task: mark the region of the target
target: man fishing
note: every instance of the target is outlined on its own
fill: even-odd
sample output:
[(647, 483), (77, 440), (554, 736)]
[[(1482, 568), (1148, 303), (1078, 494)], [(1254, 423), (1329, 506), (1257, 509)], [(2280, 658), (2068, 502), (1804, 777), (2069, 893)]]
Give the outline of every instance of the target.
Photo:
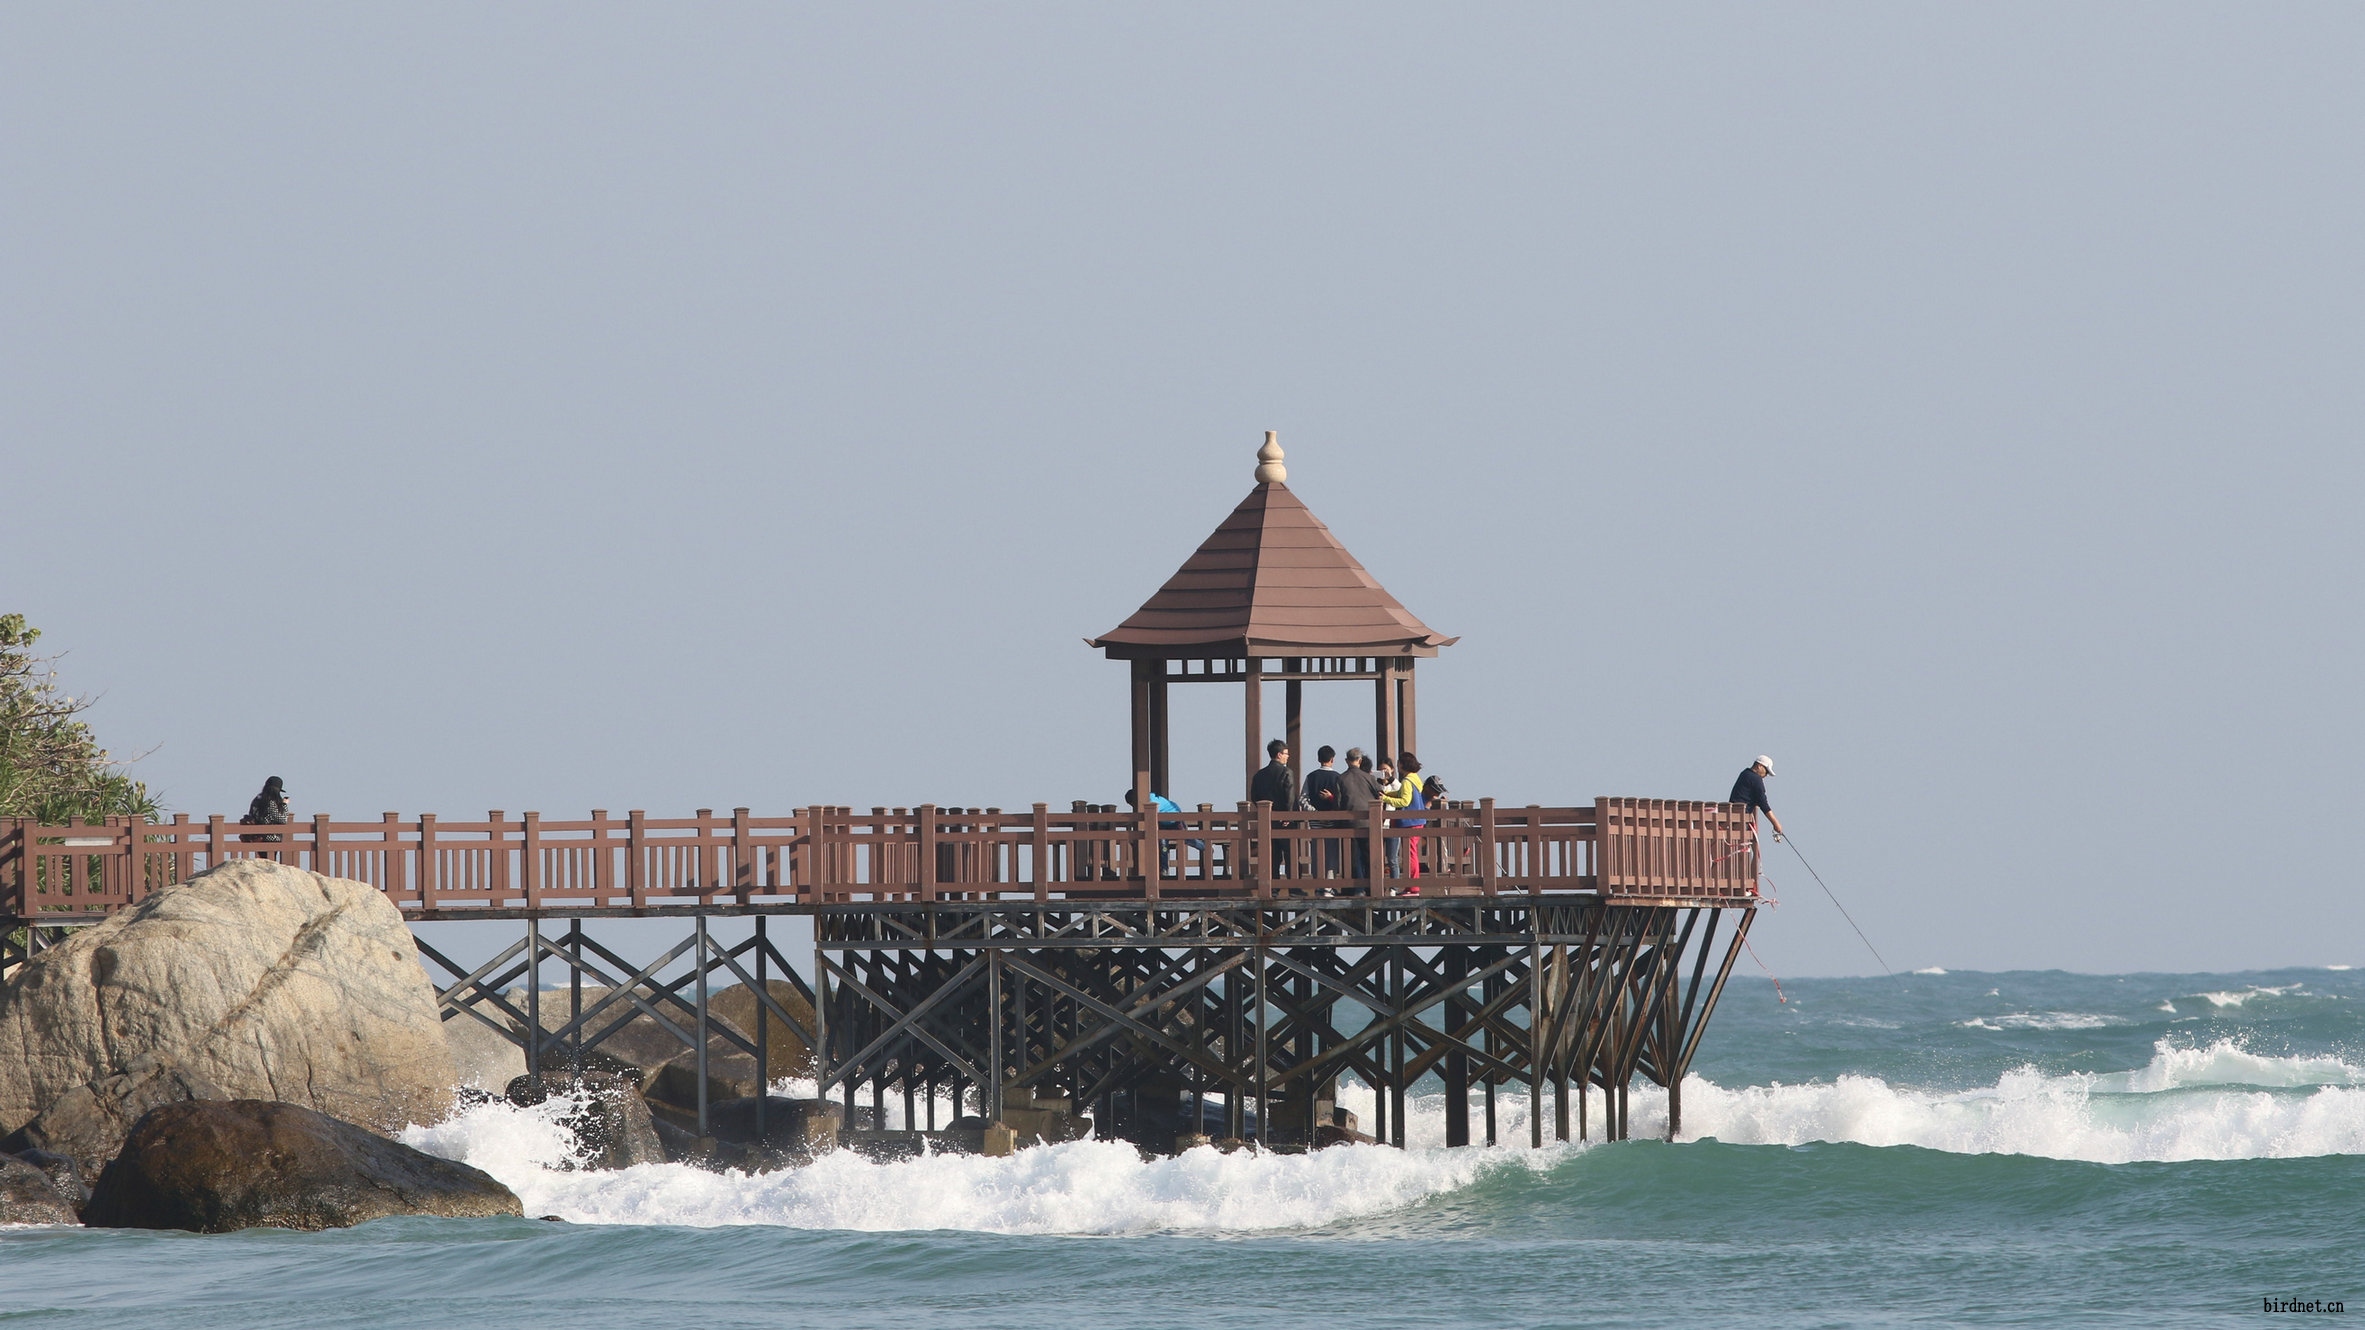
[(1747, 805), (1754, 813), (1762, 813), (1773, 828), (1774, 839), (1778, 842), (1783, 840), (1783, 827), (1768, 803), (1765, 780), (1775, 774), (1771, 758), (1760, 754), (1749, 767), (1738, 775), (1727, 802)]

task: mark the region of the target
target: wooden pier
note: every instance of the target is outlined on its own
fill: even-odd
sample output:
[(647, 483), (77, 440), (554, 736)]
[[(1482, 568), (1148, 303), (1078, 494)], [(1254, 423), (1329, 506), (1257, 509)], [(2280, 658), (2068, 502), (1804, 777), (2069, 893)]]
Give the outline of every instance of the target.
[[(1508, 805), (1491, 798), (1328, 812), (1244, 802), (1141, 813), (1118, 806), (796, 808), (783, 816), (701, 810), (688, 817), (399, 816), (251, 827), (220, 817), (52, 826), (0, 819), (0, 974), (56, 939), (215, 865), (257, 856), (375, 885), (413, 923), (497, 923), (517, 932), (492, 960), (464, 968), (422, 938), (447, 1020), (478, 1020), (523, 1044), (529, 1066), (550, 1046), (580, 1054), (645, 1015), (699, 1053), (699, 1131), (715, 1033), (764, 1065), (773, 1021), (813, 1051), (821, 1094), (917, 1131), (945, 1092), (987, 1122), (1048, 1099), (1091, 1110), (1099, 1131), (1163, 1150), (1200, 1133), (1307, 1147), (1344, 1134), (1334, 1106), (1342, 1077), (1376, 1092), (1370, 1135), (1403, 1145), (1407, 1094), (1426, 1084), (1445, 1094), (1447, 1143), (1495, 1142), (1499, 1095), (1526, 1095), (1530, 1139), (1627, 1135), (1629, 1087), (1638, 1079), (1667, 1088), (1669, 1133), (1680, 1127), (1680, 1087), (1755, 914), (1760, 846), (1747, 808), (1714, 802), (1604, 797), (1584, 805)], [(1140, 611), (1091, 644), (1130, 666), (1134, 805), (1168, 792), (1167, 688), (1181, 682), (1242, 687), (1249, 772), (1263, 760), (1262, 690), (1283, 685), (1286, 739), (1302, 779), (1300, 692), (1306, 683), (1355, 682), (1373, 687), (1374, 752), (1391, 757), (1415, 746), (1414, 665), (1452, 643), (1406, 612), (1285, 487), (1279, 447), (1268, 435), (1252, 493)], [(629, 958), (596, 936), (603, 919), (677, 919), (686, 935), (654, 955)], [(738, 982), (759, 995), (753, 1032), (711, 1026), (709, 991)], [(567, 1017), (553, 1029), (541, 1009), (553, 967), (565, 976)], [(811, 939), (784, 952), (769, 924), (784, 916), (810, 918)], [(751, 915), (752, 936), (718, 943), (710, 921)], [(801, 1012), (773, 999), (775, 979), (804, 996)]]

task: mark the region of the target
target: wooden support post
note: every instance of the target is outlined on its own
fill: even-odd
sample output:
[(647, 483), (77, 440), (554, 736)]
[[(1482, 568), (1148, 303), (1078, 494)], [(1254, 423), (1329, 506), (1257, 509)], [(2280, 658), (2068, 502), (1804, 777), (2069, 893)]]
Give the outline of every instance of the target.
[(1540, 940), (1541, 922), (1532, 912), (1529, 917), (1530, 949), (1528, 1012), (1528, 1047), (1530, 1146), (1539, 1150), (1543, 1144), (1543, 1087), (1545, 1052), (1544, 1034), (1547, 1028), (1542, 947)]
[(1245, 771), (1243, 793), (1244, 798), (1264, 762), (1261, 707), (1261, 696), (1263, 659), (1251, 656), (1245, 661)]
[(981, 1115), (990, 1126), (1001, 1121), (1004, 1108), (1005, 1073), (1004, 1064), (1004, 1015), (1002, 953), (998, 948), (988, 951), (988, 1065), (986, 1069), (989, 1084), (982, 1091)]
[(1442, 1025), (1450, 1049), (1440, 1061), (1445, 1088), (1446, 1145), (1450, 1147), (1470, 1145), (1469, 1096), (1469, 1059), (1459, 1032), (1469, 1018), (1469, 1005), (1465, 995), (1469, 964), (1468, 946), (1457, 943), (1447, 945), (1439, 967), (1453, 995), (1443, 1003)]
[(1150, 714), (1150, 776), (1152, 789), (1173, 798), (1170, 766), (1169, 688), (1164, 661), (1152, 662), (1155, 668), (1149, 692)]
[(311, 849), (312, 871), (331, 877), (341, 876), (334, 871), (330, 859), (331, 836), (329, 815), (325, 813), (316, 813), (311, 822), (312, 840)]
[[(1390, 1075), (1391, 1143), (1401, 1149), (1407, 1145), (1405, 1062), (1405, 1038), (1400, 1028), (1388, 1036), (1387, 1063)], [(1401, 948), (1391, 948), (1390, 958), (1386, 964), (1392, 975), (1390, 986), (1393, 1007), (1400, 1013), (1408, 1002), (1405, 968), (1401, 958)]]
[(613, 904), (612, 896), (615, 890), (615, 868), (612, 844), (609, 833), (609, 815), (606, 809), (592, 809), (591, 814), (592, 829), (587, 851), (590, 857), (590, 873), (591, 903), (595, 908)]
[(937, 899), (937, 882), (939, 875), (937, 848), (937, 807), (931, 803), (920, 806), (917, 810), (917, 843), (919, 900), (928, 901)]
[(816, 1096), (826, 1101), (831, 1081), (829, 1019), (828, 1010), (831, 997), (828, 972), (824, 960), (823, 940), (824, 934), (823, 919), (813, 915), (812, 984), (813, 1041), (810, 1049), (816, 1080)]
[(490, 810), (487, 815), (488, 839), (486, 884), (492, 904), (503, 907), (511, 903), (506, 899), (511, 879), (508, 848), (505, 836), (505, 815), (503, 810)]
[[(398, 813), (390, 811), (382, 815), (383, 833), (384, 876), (383, 889), (398, 903), (405, 903), (408, 892), (408, 886), (404, 850), (401, 840)], [(186, 820), (184, 815), (175, 821)]]
[(1129, 788), (1139, 789), (1150, 782), (1155, 768), (1153, 733), (1153, 698), (1152, 669), (1162, 667), (1160, 662), (1136, 660), (1131, 664), (1130, 703), (1131, 765), (1129, 769)]
[(1034, 898), (1039, 902), (1048, 901), (1051, 879), (1050, 866), (1051, 852), (1049, 829), (1048, 807), (1046, 803), (1038, 802), (1032, 805), (1031, 872)]
[[(1298, 784), (1302, 787), (1302, 774), (1309, 769), (1303, 749), (1303, 683), (1300, 679), (1292, 678), (1285, 682), (1285, 739), (1291, 755), (1290, 769)], [(1285, 661), (1285, 669), (1292, 673), (1302, 672), (1305, 662), (1301, 659)]]
[[(760, 996), (756, 1002), (755, 1029), (757, 1086), (755, 1111), (756, 1135), (759, 1142), (768, 1141), (766, 1113), (770, 1082), (768, 1052), (769, 1003)], [(754, 921), (755, 949), (755, 987), (758, 994), (768, 996), (767, 957), (770, 949), (766, 931), (767, 915), (758, 913)]]
[(644, 810), (629, 810), (627, 817), (627, 830), (625, 856), (626, 889), (631, 907), (637, 910), (645, 906), (647, 894), (647, 873), (645, 839), (646, 814)]
[[(1497, 817), (1493, 797), (1483, 797), (1479, 802), (1478, 833), (1478, 869), (1482, 894), (1490, 898), (1498, 894), (1499, 868), (1497, 845)], [(1531, 930), (1537, 925), (1532, 913), (1530, 919)]]
[(538, 1075), (541, 1071), (541, 1041), (543, 1029), (540, 1013), (539, 967), (541, 959), (541, 945), (537, 917), (529, 912), (526, 922), (524, 982), (526, 987), (527, 1013), (526, 1049), (527, 1075)]
[(697, 1079), (696, 1109), (698, 1135), (702, 1138), (710, 1136), (709, 1105), (709, 1028), (708, 982), (709, 948), (706, 915), (701, 913), (696, 916), (695, 979), (695, 1022), (697, 1042), (695, 1064)]
[(750, 808), (738, 807), (733, 810), (732, 832), (733, 880), (739, 903), (744, 905), (749, 903), (757, 885), (756, 854), (753, 843)]
[(1273, 896), (1276, 868), (1273, 861), (1272, 804), (1260, 800), (1248, 806), (1248, 853), (1244, 858), (1244, 864), (1253, 884), (1253, 893), (1256, 898), (1269, 899)]
[[(1254, 948), (1255, 982), (1255, 1095), (1257, 1111), (1256, 1142), (1261, 1146), (1269, 1143), (1270, 1108), (1269, 1083), (1268, 974), (1264, 947), (1260, 944)], [(1305, 1092), (1310, 1095), (1313, 1087), (1309, 1081)]]
[(579, 1076), (582, 1070), (583, 1032), (581, 1028), (582, 1009), (582, 922), (580, 918), (570, 919), (568, 932), (569, 986), (569, 1018), (572, 1070)]
[(1158, 809), (1145, 772), (1137, 772), (1135, 778), (1135, 834), (1133, 840), (1133, 871), (1142, 879), (1144, 897), (1156, 900), (1160, 892), (1161, 858)]
[(539, 812), (528, 810), (523, 817), (521, 864), (522, 884), (528, 910), (539, 910), (542, 906), (543, 885), (541, 868)]
[(1417, 752), (1417, 712), (1415, 686), (1417, 660), (1407, 657), (1400, 660), (1401, 676), (1399, 692), (1398, 741), (1401, 750)]

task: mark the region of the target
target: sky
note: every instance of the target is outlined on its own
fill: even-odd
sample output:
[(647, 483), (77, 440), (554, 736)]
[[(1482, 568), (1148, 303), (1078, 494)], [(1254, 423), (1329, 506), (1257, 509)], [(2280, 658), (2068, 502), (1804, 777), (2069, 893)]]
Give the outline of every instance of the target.
[[(1081, 644), (1133, 611), (1248, 491), (1263, 430), (1279, 430), (1294, 491), (1409, 609), (1461, 642), (1421, 668), (1422, 759), (1461, 795), (1557, 805), (1616, 795), (1720, 799), (1751, 756), (1774, 755), (1773, 807), (1891, 967), (2209, 970), (2365, 962), (2356, 844), (2365, 390), (2365, 11), (2350, 5), (1882, 5), (6, 5), (0, 31), (0, 608), (30, 615), (107, 744), (178, 811), (234, 813), (275, 773), (302, 816), (606, 810), (1114, 801), (1128, 778), (1125, 669)], [(1779, 853), (1755, 949), (1782, 976), (1881, 970), (1797, 859)], [(1240, 797), (1238, 696), (1177, 691), (1175, 796), (1227, 806)], [(1309, 688), (1307, 743), (1369, 741), (1365, 686)]]

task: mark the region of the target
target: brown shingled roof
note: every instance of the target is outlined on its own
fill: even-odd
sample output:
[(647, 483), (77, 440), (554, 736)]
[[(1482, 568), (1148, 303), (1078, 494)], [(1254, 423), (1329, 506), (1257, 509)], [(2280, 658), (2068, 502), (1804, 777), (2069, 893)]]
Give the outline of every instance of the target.
[(1440, 636), (1410, 613), (1374, 579), (1282, 482), (1260, 483), (1167, 582), (1142, 607), (1111, 632), (1087, 641), (1115, 659), (1166, 659), (1262, 655), (1429, 655), (1459, 639)]

